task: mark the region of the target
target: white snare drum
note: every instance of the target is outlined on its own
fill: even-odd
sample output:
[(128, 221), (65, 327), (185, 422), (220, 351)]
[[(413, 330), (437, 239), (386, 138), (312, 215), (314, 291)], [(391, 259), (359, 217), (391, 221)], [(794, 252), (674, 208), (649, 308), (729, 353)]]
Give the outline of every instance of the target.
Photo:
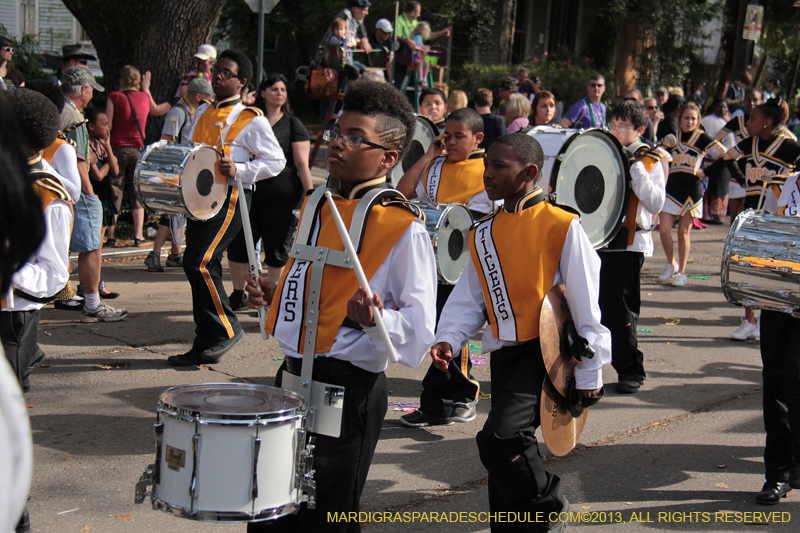
[(402, 161), (397, 164), (392, 171), (391, 176), (391, 181), (392, 187), (396, 187), (402, 177), (427, 151), (434, 138), (439, 135), (438, 129), (430, 119), (421, 115), (417, 115), (416, 122), (415, 133), (408, 150)]
[(800, 219), (792, 217), (751, 210), (747, 210), (740, 214), (731, 226), (723, 251), (721, 270), (721, 282), (724, 295), (728, 301), (737, 305), (782, 312), (800, 318)]
[(528, 134), (536, 139), (542, 147), (545, 157), (541, 180), (537, 183), (545, 192), (555, 194), (551, 198), (555, 203), (569, 207), (579, 212), (582, 226), (596, 250), (608, 244), (619, 230), (625, 214), (630, 193), (630, 175), (629, 164), (623, 148), (614, 136), (608, 132), (600, 129), (579, 130), (540, 126), (530, 130)]
[(195, 220), (208, 220), (217, 214), (225, 201), (228, 186), (227, 179), (215, 171), (215, 165), (219, 159), (219, 154), (212, 147), (202, 144), (184, 145), (172, 144), (162, 140), (147, 147), (143, 152), (136, 166), (134, 180), (139, 200), (147, 209), (156, 214), (177, 215), (184, 215)]
[(156, 440), (156, 463), (148, 467), (137, 486), (136, 501), (141, 504), (147, 494), (146, 486), (152, 483), (153, 489), (150, 495), (154, 508), (192, 520), (223, 522), (237, 522), (269, 520), (294, 512), (302, 501), (313, 501), (314, 487), (311, 468), (313, 444), (306, 446), (305, 421), (306, 403), (303, 397), (287, 390), (261, 385), (233, 383), (212, 383), (173, 387), (162, 393), (157, 407)]
[(435, 254), (439, 281), (444, 284), (455, 285), (469, 259), (469, 250), (468, 237), (473, 221), (470, 211), (462, 205), (456, 204), (435, 204), (419, 202), (411, 202), (425, 214), (426, 219), (425, 224), (433, 245)]

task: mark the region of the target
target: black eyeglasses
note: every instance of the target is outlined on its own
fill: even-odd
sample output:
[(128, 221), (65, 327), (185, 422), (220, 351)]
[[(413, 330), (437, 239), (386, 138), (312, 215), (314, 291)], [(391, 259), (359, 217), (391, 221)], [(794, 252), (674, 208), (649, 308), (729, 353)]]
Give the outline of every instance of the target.
[(227, 69), (219, 69), (214, 67), (210, 69), (211, 76), (218, 75), (224, 80), (226, 80), (234, 77), (238, 77), (238, 75), (234, 73)]
[(360, 146), (361, 144), (365, 144), (368, 146), (384, 150), (392, 150), (392, 149), (366, 140), (361, 137), (354, 135), (343, 135), (331, 130), (325, 130), (323, 133), (323, 140), (326, 142), (334, 142), (337, 138), (341, 140), (344, 145), (355, 148)]

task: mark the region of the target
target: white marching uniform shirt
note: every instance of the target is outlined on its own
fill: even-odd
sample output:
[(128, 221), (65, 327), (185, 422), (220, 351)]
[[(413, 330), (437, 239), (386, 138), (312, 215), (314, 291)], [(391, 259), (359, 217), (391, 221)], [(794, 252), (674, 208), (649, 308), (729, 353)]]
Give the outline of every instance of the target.
[[(282, 149), (278, 143), (268, 119), (264, 116), (259, 116), (252, 119), (239, 133), (233, 140), (226, 136), (224, 142), (231, 145), (230, 157), (235, 162), (236, 172), (235, 178), (228, 178), (229, 185), (236, 186), (236, 178), (240, 177), (245, 188), (251, 188), (256, 181), (277, 176), (284, 168), (286, 164), (286, 159)], [(206, 103), (197, 112), (189, 138), (193, 139), (195, 129), (203, 113), (212, 106)], [(239, 101), (229, 116), (237, 115), (247, 107)], [(227, 123), (222, 131), (227, 133)]]
[[(598, 301), (600, 260), (576, 217), (571, 223), (565, 240), (553, 285), (564, 283), (566, 287), (566, 299), (571, 303), (570, 310), (578, 332), (595, 349), (595, 356), (590, 359), (584, 359), (576, 368), (575, 372), (577, 388), (581, 390), (595, 390), (603, 385), (602, 366), (611, 362), (611, 339), (609, 331), (600, 323), (601, 314)], [(449, 298), (440, 319), (434, 344), (445, 342), (454, 347), (462, 346), (486, 324), (486, 304), (482, 286), (474, 262), (470, 260)], [(496, 351), (504, 347), (524, 344), (516, 341), (502, 341), (495, 338), (491, 327), (485, 327), (482, 340), (484, 353)]]
[[(37, 252), (12, 277), (12, 288), (18, 289), (36, 298), (47, 298), (56, 294), (66, 285), (68, 278), (69, 247), (73, 216), (72, 207), (63, 200), (53, 200), (44, 212), (46, 228), (44, 238)], [(30, 301), (19, 295), (14, 295), (13, 304), (2, 311), (27, 311), (41, 309), (45, 304)], [(45, 169), (56, 174), (46, 162), (41, 160)], [(59, 180), (64, 185), (65, 179)]]
[[(423, 223), (415, 219), (400, 237), (368, 283), (371, 291), (379, 295), (384, 307), (382, 317), (401, 364), (415, 369), (421, 363), (433, 342), (433, 333), (435, 326), (437, 271), (431, 240)], [(329, 357), (349, 362), (358, 367), (370, 372), (376, 373), (384, 371), (388, 365), (388, 356), (377, 327), (364, 327), (363, 332), (352, 328), (341, 327), (337, 330), (330, 352), (316, 353), (314, 357)], [(288, 357), (302, 358), (302, 354), (278, 338), (283, 353)], [(396, 303), (399, 310), (391, 309)]]
[(783, 185), (780, 197), (777, 202), (777, 213), (782, 215), (800, 217), (800, 183), (798, 180), (800, 173), (795, 173), (789, 177)]
[[(472, 196), (464, 205), (466, 207), (471, 210), (486, 214), (490, 213), (503, 205), (502, 201), (494, 201), (490, 200), (486, 192), (483, 191)], [(429, 167), (425, 167), (422, 176), (415, 190), (416, 196), (413, 200), (436, 204), (436, 200), (430, 197), (425, 179), (425, 175)]]
[[(666, 198), (666, 181), (663, 166), (660, 162), (654, 165), (648, 174), (642, 161), (637, 161), (630, 167), (632, 191), (639, 200), (636, 215), (636, 226), (645, 229), (635, 232), (633, 243), (627, 247), (625, 251), (643, 252), (645, 257), (653, 257), (654, 246), (651, 228), (653, 224), (653, 216), (661, 212)], [(613, 252), (618, 250), (603, 249), (603, 252)]]
[(31, 484), (33, 455), (31, 430), (25, 401), (17, 378), (7, 360), (0, 343), (0, 533), (12, 533), (15, 529), (26, 505)]
[[(50, 169), (55, 171), (62, 179), (60, 181), (71, 197), (76, 202), (80, 199), (81, 191), (81, 179), (78, 167), (78, 161), (75, 149), (70, 143), (66, 142), (60, 145), (49, 163)], [(44, 164), (49, 164), (46, 160)]]

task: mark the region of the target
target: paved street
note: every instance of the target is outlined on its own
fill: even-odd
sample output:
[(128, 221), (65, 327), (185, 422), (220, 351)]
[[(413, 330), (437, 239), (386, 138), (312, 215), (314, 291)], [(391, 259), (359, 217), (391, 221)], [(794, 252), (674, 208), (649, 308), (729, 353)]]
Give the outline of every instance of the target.
[[(623, 397), (610, 387), (605, 399), (592, 410), (579, 448), (563, 458), (553, 458), (542, 444), (548, 468), (562, 476), (567, 497), (584, 520), (570, 527), (587, 531), (797, 531), (800, 518), (800, 494), (793, 493), (778, 506), (766, 508), (753, 504), (753, 495), (763, 484), (762, 448), (764, 438), (760, 415), (760, 361), (757, 341), (738, 343), (727, 339), (744, 314), (724, 300), (719, 287), (719, 262), (727, 227), (713, 226), (693, 233), (692, 261), (686, 273), (708, 279), (691, 279), (684, 289), (655, 284), (665, 261), (657, 241), (657, 257), (645, 262), (640, 342), (645, 355), (648, 377), (640, 394)], [(54, 533), (83, 532), (244, 532), (244, 525), (194, 523), (133, 503), (134, 486), (145, 466), (154, 461), (152, 425), (159, 393), (170, 386), (193, 383), (238, 381), (271, 384), (282, 355), (274, 340), (262, 341), (257, 333), (257, 318), (251, 311), (239, 313), (248, 336), (219, 364), (203, 368), (174, 369), (166, 366), (165, 357), (186, 351), (193, 335), (189, 286), (180, 268), (158, 274), (147, 273), (140, 258), (106, 261), (102, 275), (109, 288), (124, 295), (113, 304), (128, 307), (130, 318), (114, 324), (81, 324), (79, 313), (43, 310), (39, 339), (49, 359), (31, 377), (32, 391), (26, 395), (35, 442), (35, 468), (30, 507), (33, 531)], [(410, 429), (399, 424), (401, 402), (417, 402), (427, 362), (416, 370), (393, 364), (388, 371), (391, 404), (362, 502), (363, 510), (420, 513), (487, 511), (485, 471), (479, 461), (474, 436), (487, 416), (489, 401), (480, 401), (478, 419), (470, 423), (430, 429)], [(420, 522), (411, 523), (365, 523), (366, 532), (488, 532), (487, 523)], [(474, 371), (485, 394), (490, 395), (488, 359), (478, 354)], [(763, 515), (729, 514), (725, 512), (779, 511), (766, 526)], [(617, 382), (610, 366), (605, 373), (607, 383)]]

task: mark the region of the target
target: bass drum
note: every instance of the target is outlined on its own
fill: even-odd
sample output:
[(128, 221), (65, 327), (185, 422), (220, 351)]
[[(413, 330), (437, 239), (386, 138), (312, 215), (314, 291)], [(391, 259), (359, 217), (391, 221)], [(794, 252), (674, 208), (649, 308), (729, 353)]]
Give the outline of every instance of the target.
[(460, 277), (469, 259), (469, 250), (468, 237), (473, 221), (470, 211), (462, 205), (456, 204), (436, 204), (411, 201), (411, 202), (425, 214), (425, 224), (433, 245), (437, 266), (438, 278), (440, 283), (451, 285), (455, 285)]
[(595, 249), (603, 248), (612, 240), (619, 230), (626, 212), (630, 194), (630, 173), (628, 160), (623, 147), (611, 133), (601, 129), (578, 130), (542, 126), (531, 129), (528, 133), (542, 145), (545, 158), (539, 185), (549, 196), (553, 203), (571, 208), (580, 214), (581, 224)]
[(429, 118), (417, 114), (416, 121), (415, 133), (406, 156), (394, 168), (391, 174), (391, 183), (392, 187), (396, 187), (398, 183), (405, 173), (409, 169), (424, 155), (433, 141), (439, 134), (437, 128)]
[(149, 211), (161, 215), (184, 215), (194, 220), (208, 220), (218, 213), (225, 201), (228, 186), (227, 179), (215, 171), (219, 155), (216, 150), (204, 144), (180, 145), (162, 140), (148, 146), (143, 152), (135, 168), (134, 181), (139, 200)]
[(731, 226), (723, 251), (721, 270), (721, 281), (723, 293), (729, 302), (737, 305), (788, 313), (800, 319), (800, 252), (795, 245), (800, 239), (800, 218), (748, 210), (739, 215)]

